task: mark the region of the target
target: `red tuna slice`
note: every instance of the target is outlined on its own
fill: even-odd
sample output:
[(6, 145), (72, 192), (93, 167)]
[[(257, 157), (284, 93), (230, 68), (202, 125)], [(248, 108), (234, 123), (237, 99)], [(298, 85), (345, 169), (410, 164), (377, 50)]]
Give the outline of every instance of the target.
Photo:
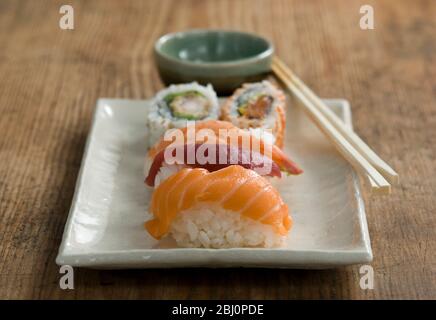
[[(193, 168), (202, 168), (211, 172), (219, 170), (232, 165), (239, 165), (247, 169), (253, 170), (262, 176), (281, 177), (281, 172), (278, 164), (266, 156), (254, 151), (240, 147), (233, 146), (228, 144), (218, 144), (199, 143), (197, 144), (182, 144), (175, 146), (169, 146), (158, 153), (154, 158), (147, 177), (144, 182), (150, 186), (154, 186), (155, 178), (163, 164), (178, 164)], [(167, 149), (167, 157), (172, 159), (165, 159), (165, 152)], [(214, 153), (209, 157), (209, 151)]]

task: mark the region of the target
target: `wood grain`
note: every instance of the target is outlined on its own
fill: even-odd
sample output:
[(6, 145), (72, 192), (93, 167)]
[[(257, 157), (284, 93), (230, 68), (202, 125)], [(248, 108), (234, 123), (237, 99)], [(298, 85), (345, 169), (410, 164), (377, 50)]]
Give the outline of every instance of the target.
[[(142, 1), (68, 1), (75, 8), (75, 30), (65, 31), (58, 27), (60, 1), (29, 1), (0, 1), (0, 298), (268, 298), (345, 298), (356, 299), (379, 298), (436, 298), (435, 268), (436, 166), (436, 2), (396, 0), (364, 1), (354, 0), (274, 1), (174, 1), (170, 0)], [(151, 97), (162, 86), (151, 58), (152, 45), (158, 36), (171, 31), (204, 27), (246, 30), (264, 35), (273, 41), (279, 54), (313, 90), (323, 97), (344, 97), (352, 102), (355, 131), (400, 173), (401, 183), (390, 197), (366, 198), (367, 213), (374, 254), (375, 289), (362, 291), (359, 286), (359, 266), (322, 271), (233, 269), (223, 270), (166, 270), (102, 271), (75, 269), (75, 290), (65, 291), (58, 288), (59, 270), (54, 263), (69, 208), (96, 99), (100, 97), (137, 98)], [(368, 3), (375, 8), (375, 30), (364, 31), (359, 28), (359, 7)]]

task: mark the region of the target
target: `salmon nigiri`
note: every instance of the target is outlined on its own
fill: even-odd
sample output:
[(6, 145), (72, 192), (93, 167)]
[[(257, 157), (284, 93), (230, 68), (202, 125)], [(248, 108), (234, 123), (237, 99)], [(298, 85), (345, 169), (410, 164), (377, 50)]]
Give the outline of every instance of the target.
[(184, 168), (161, 183), (155, 190), (152, 196), (150, 208), (153, 218), (145, 223), (145, 228), (154, 238), (159, 239), (170, 233), (180, 246), (187, 247), (209, 247), (213, 248), (244, 247), (273, 247), (281, 245), (292, 225), (292, 221), (288, 214), (288, 206), (284, 203), (276, 189), (264, 178), (254, 171), (237, 165), (232, 165), (220, 170), (210, 172), (201, 168)]
[[(260, 139), (252, 135), (248, 132), (237, 127), (230, 122), (214, 120), (209, 120), (195, 124), (195, 131), (197, 134), (200, 130), (207, 129), (209, 133), (213, 134), (214, 143), (229, 144), (237, 144), (236, 147), (244, 145), (244, 139), (248, 140), (248, 146), (255, 146), (259, 148), (258, 152), (270, 157), (280, 168), (283, 171), (289, 174), (299, 174), (303, 172), (296, 163), (291, 160), (280, 148), (275, 145), (270, 145), (262, 139)], [(148, 152), (148, 159), (151, 162), (157, 154), (173, 143), (173, 141), (166, 141), (163, 136)], [(237, 135), (238, 140), (227, 139), (222, 141), (220, 137), (220, 130), (232, 130), (232, 133)], [(205, 142), (205, 137), (208, 137), (207, 131), (205, 135), (195, 134), (195, 141), (191, 141), (191, 143), (201, 143)], [(179, 129), (184, 136), (186, 142), (188, 139), (188, 129), (187, 127)], [(266, 149), (271, 148), (271, 153)]]

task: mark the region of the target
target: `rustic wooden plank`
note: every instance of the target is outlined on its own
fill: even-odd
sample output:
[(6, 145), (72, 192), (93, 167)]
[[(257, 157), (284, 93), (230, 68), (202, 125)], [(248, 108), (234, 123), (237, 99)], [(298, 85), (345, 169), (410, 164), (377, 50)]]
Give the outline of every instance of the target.
[[(435, 298), (435, 253), (436, 172), (436, 82), (435, 46), (436, 42), (436, 3), (432, 1), (343, 1), (339, 0), (289, 1), (171, 1), (71, 1), (76, 13), (75, 31), (62, 31), (58, 27), (60, 1), (28, 1), (0, 1), (0, 298), (352, 298)], [(344, 97), (352, 102), (355, 130), (401, 174), (401, 184), (390, 197), (366, 198), (367, 212), (374, 253), (375, 289), (367, 292), (359, 288), (359, 266), (322, 271), (233, 269), (225, 270), (152, 270), (116, 271), (76, 270), (76, 290), (62, 291), (58, 286), (59, 273), (54, 261), (71, 201), (95, 102), (98, 97), (148, 98), (162, 86), (152, 61), (151, 50), (155, 39), (161, 34), (184, 29), (206, 27), (246, 30), (259, 33), (272, 39), (279, 55), (322, 97)], [(367, 2), (375, 7), (376, 30), (364, 31), (359, 28), (359, 7)]]

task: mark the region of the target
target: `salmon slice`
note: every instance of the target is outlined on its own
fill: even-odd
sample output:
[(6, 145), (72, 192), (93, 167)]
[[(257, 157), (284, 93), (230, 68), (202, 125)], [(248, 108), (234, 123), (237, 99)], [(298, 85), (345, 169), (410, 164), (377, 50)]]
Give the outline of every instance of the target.
[(145, 228), (154, 238), (159, 239), (168, 233), (172, 222), (180, 212), (191, 208), (201, 203), (214, 204), (228, 210), (272, 227), (275, 232), (283, 236), (287, 234), (291, 227), (292, 222), (288, 214), (288, 208), (281, 198), (277, 190), (264, 178), (252, 170), (237, 165), (233, 165), (212, 173), (200, 168), (186, 168), (173, 175), (159, 185), (155, 190), (152, 196), (150, 210), (154, 217), (145, 223)]
[[(248, 147), (268, 157), (278, 164), (281, 170), (287, 173), (296, 175), (300, 174), (304, 171), (284, 153), (278, 146), (268, 144), (261, 139), (256, 138), (246, 131), (239, 128), (227, 121), (209, 120), (208, 121), (200, 122), (195, 124), (195, 131), (196, 133), (200, 130), (207, 129), (210, 131), (203, 131), (204, 134), (195, 134), (194, 141), (188, 141), (190, 143), (202, 143), (206, 142), (211, 143), (218, 143), (235, 145), (237, 147), (244, 147), (243, 141), (248, 141)], [(148, 156), (152, 159), (167, 147), (175, 140), (167, 141), (163, 137), (148, 151)], [(233, 134), (238, 136), (238, 139), (220, 139), (220, 130), (227, 130)], [(188, 127), (180, 129), (184, 137), (184, 141), (181, 143), (187, 143), (188, 138)]]

